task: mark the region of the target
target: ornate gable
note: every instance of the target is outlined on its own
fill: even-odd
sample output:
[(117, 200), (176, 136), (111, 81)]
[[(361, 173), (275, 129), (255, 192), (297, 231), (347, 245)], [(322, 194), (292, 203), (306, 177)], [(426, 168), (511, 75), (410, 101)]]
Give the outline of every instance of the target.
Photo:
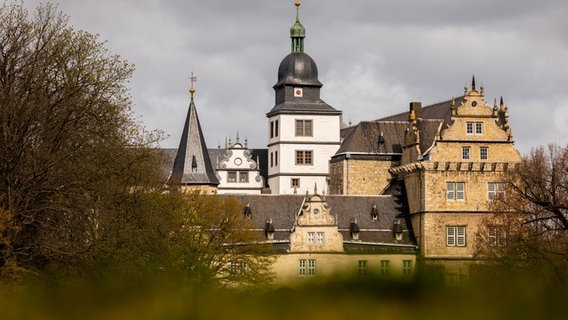
[(329, 206), (322, 195), (317, 194), (317, 188), (312, 196), (306, 195), (300, 211), (294, 221), (294, 230), (290, 237), (290, 252), (343, 252), (343, 236), (339, 231), (336, 217), (331, 214)]

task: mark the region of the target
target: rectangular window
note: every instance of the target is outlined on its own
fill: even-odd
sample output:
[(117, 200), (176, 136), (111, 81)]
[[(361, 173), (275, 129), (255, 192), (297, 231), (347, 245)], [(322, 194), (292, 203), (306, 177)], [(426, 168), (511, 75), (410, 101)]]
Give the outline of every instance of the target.
[(296, 152), (296, 165), (311, 165), (312, 163), (312, 151), (298, 150)]
[(275, 155), (274, 158), (274, 165), (277, 166), (278, 166), (278, 151), (275, 151), (274, 154)]
[(403, 275), (411, 275), (412, 273), (412, 260), (403, 260)]
[(270, 167), (273, 167), (274, 163), (274, 157), (273, 157), (274, 155), (272, 151), (270, 154)]
[(270, 138), (273, 138), (274, 136), (274, 121), (271, 121), (270, 124)]
[(487, 230), (488, 234), (488, 242), (489, 246), (495, 247), (498, 246), (504, 246), (506, 243), (507, 234), (505, 228), (501, 226), (489, 226)]
[(475, 125), (475, 131), (476, 135), (480, 135), (483, 134), (483, 123), (481, 122), (476, 122)]
[(308, 262), (304, 259), (300, 259), (299, 261), (298, 268), (298, 275), (301, 276), (306, 276), (306, 262)]
[(310, 244), (315, 244), (315, 232), (308, 232), (307, 235), (307, 243)]
[(228, 176), (227, 181), (230, 182), (237, 182), (237, 172), (235, 171), (228, 171)]
[(307, 274), (309, 276), (315, 276), (316, 274), (316, 260), (314, 259), (308, 259), (308, 263)]
[(487, 184), (488, 192), (488, 200), (492, 200), (496, 198), (502, 199), (505, 195), (505, 184), (503, 183), (494, 182), (490, 182)]
[(447, 274), (446, 277), (447, 285), (451, 287), (461, 287), (465, 285), (466, 283), (466, 279), (467, 279), (466, 275), (462, 274)]
[(358, 263), (358, 273), (359, 275), (363, 275), (367, 274), (367, 260), (359, 260)]
[(298, 178), (292, 178), (291, 181), (291, 187), (294, 188), (299, 188), (300, 186), (300, 179)]
[(465, 182), (446, 182), (446, 199), (449, 200), (464, 200), (465, 198)]
[(446, 244), (447, 246), (456, 247), (454, 246), (461, 247), (465, 247), (466, 245), (466, 227), (464, 226), (447, 226), (446, 229)]
[(389, 267), (390, 261), (388, 260), (381, 260), (380, 263), (381, 271), (381, 275), (388, 275), (389, 273)]
[(247, 272), (248, 268), (248, 266), (246, 262), (242, 261), (231, 261), (230, 264), (230, 271), (231, 275), (235, 276), (244, 274)]
[(245, 171), (241, 171), (240, 173), (239, 171), (239, 182), (246, 183), (250, 182), (249, 181), (248, 174), (249, 173)]
[(470, 147), (462, 147), (462, 159), (465, 160), (470, 160)]
[(274, 131), (274, 137), (278, 137), (279, 133), (279, 121), (277, 120), (275, 120)]
[(470, 135), (473, 134), (473, 122), (466, 122), (466, 134)]
[(325, 233), (323, 232), (317, 232), (317, 243), (320, 244), (324, 244), (325, 242)]
[(488, 160), (488, 147), (480, 147), (480, 159), (483, 160)]
[(312, 128), (312, 120), (296, 120), (296, 126), (295, 130), (296, 136), (311, 136), (313, 135)]

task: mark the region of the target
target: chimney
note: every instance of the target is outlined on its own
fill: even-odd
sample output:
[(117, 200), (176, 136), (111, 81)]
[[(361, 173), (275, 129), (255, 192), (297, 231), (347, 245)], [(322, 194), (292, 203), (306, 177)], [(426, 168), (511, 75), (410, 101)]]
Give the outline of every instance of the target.
[(412, 112), (413, 110), (417, 119), (423, 118), (422, 117), (422, 113), (421, 102), (410, 102), (410, 107), (409, 111)]

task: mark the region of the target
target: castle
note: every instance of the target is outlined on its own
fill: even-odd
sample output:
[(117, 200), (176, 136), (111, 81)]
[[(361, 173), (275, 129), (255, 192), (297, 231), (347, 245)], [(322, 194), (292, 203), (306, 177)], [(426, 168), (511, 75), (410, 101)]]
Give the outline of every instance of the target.
[(243, 203), (243, 212), (253, 220), (267, 242), (273, 245), (276, 258), (273, 268), (279, 282), (332, 274), (336, 272), (375, 273), (384, 275), (411, 276), (418, 268), (438, 271), (451, 285), (464, 282), (474, 262), (475, 233), (485, 232), (497, 243), (497, 230), (483, 230), (482, 220), (491, 214), (488, 206), (491, 200), (504, 194), (503, 174), (520, 161), (508, 122), (508, 108), (502, 101), (489, 106), (485, 100), (483, 85), (477, 89), (474, 77), (462, 95), (433, 105), (422, 106), (420, 102), (410, 102), (408, 110), (391, 116), (347, 126), (341, 120), (341, 112), (320, 99), (321, 84), (316, 63), (304, 50), (305, 29), (299, 19), (299, 3), (297, 3), (296, 21), (290, 29), (291, 51), (280, 63), (275, 86), (275, 105), (266, 113), (268, 125), (267, 149), (251, 149), (237, 136), (235, 143), (226, 143), (225, 148), (208, 149), (205, 143), (194, 100), (195, 89), (191, 89), (191, 101), (180, 144), (173, 162), (169, 183), (185, 190), (200, 190), (204, 193), (235, 197)]

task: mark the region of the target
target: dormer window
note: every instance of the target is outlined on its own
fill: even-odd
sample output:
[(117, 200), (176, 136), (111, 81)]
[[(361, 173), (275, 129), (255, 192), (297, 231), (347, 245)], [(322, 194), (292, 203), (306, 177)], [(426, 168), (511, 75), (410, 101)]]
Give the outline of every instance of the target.
[(192, 173), (196, 173), (197, 171), (197, 161), (195, 155), (192, 155)]
[(378, 212), (376, 204), (373, 204), (371, 210), (371, 216), (372, 220), (378, 220)]
[(267, 221), (266, 220), (265, 229), (265, 233), (267, 240), (274, 240), (275, 229), (271, 219)]
[(396, 241), (402, 241), (403, 231), (402, 225), (401, 225), (399, 220), (398, 219), (394, 221), (393, 226), (393, 233)]
[(356, 219), (352, 219), (351, 222), (350, 228), (350, 232), (352, 240), (359, 240), (359, 238), (360, 230)]
[(247, 204), (244, 209), (244, 214), (245, 218), (251, 218), (252, 214), (252, 210), (251, 209), (250, 204), (247, 203)]

